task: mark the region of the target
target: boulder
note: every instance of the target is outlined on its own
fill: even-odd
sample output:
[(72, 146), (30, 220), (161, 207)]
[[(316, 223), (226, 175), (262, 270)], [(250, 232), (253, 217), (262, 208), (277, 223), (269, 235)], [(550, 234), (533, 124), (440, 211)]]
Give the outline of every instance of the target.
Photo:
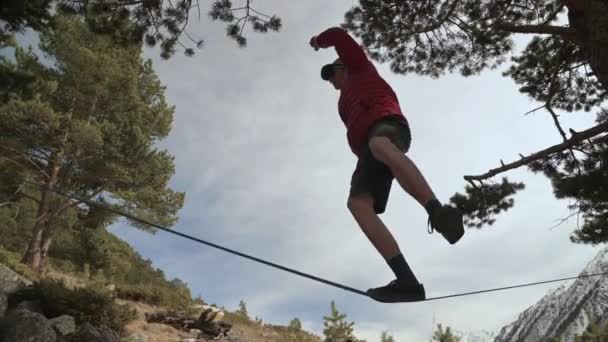
[(57, 337), (55, 332), (51, 325), (45, 317), (38, 313), (25, 310), (14, 310), (0, 322), (0, 342), (57, 342)]
[(82, 341), (91, 342), (119, 342), (119, 336), (117, 333), (106, 327), (96, 327), (89, 323), (85, 322), (74, 332), (63, 337), (60, 341), (63, 342), (84, 342)]
[(6, 266), (0, 263), (0, 293), (7, 293), (9, 294), (15, 292), (18, 288), (32, 284), (32, 282), (26, 278), (16, 273)]
[(30, 301), (21, 301), (16, 307), (9, 310), (9, 311), (18, 310), (27, 310), (27, 311), (39, 313), (39, 314), (44, 315), (43, 309), (41, 304), (39, 300), (34, 300)]
[(8, 298), (6, 294), (1, 292), (0, 293), (0, 318), (4, 317), (5, 314), (8, 306)]
[(76, 331), (76, 327), (75, 320), (72, 316), (66, 315), (62, 315), (49, 320), (49, 322), (53, 328), (59, 336), (63, 336), (67, 335)]
[(132, 333), (127, 337), (120, 342), (148, 342), (148, 336), (145, 335), (140, 333)]

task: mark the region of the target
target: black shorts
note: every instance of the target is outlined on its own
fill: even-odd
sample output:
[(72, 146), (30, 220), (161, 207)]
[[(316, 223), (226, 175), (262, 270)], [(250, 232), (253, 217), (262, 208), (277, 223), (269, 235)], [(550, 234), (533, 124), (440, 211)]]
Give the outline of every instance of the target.
[[(367, 142), (362, 149), (354, 172), (351, 181), (350, 196), (367, 193), (372, 195), (374, 199), (374, 211), (379, 214), (385, 211), (390, 191), (394, 177), (390, 169), (382, 162), (376, 159), (372, 154)], [(370, 128), (367, 139), (368, 142), (373, 136), (384, 136), (390, 139), (404, 154), (409, 150), (411, 142), (411, 132), (407, 120), (402, 116), (389, 116), (380, 119)]]

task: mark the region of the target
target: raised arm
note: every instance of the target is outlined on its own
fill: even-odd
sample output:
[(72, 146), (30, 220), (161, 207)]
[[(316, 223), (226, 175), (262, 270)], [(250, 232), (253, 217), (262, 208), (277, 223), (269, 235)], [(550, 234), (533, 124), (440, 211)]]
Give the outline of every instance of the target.
[(343, 29), (339, 27), (333, 27), (324, 31), (315, 37), (313, 39), (318, 47), (323, 48), (335, 47), (337, 53), (340, 59), (350, 70), (363, 69), (371, 66), (371, 63), (363, 50), (355, 40)]

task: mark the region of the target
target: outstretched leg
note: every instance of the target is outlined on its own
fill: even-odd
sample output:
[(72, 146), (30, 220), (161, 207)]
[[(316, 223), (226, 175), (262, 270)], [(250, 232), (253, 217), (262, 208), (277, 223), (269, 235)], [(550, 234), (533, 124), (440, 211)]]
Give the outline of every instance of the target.
[(432, 228), (436, 229), (447, 239), (450, 244), (456, 243), (463, 235), (464, 231), (461, 213), (457, 209), (447, 206), (442, 206), (436, 197), (428, 183), (413, 161), (404, 154), (388, 137), (382, 136), (373, 136), (369, 142), (369, 149), (374, 157), (388, 167), (402, 188), (420, 203), (426, 210), (429, 215), (429, 222)]

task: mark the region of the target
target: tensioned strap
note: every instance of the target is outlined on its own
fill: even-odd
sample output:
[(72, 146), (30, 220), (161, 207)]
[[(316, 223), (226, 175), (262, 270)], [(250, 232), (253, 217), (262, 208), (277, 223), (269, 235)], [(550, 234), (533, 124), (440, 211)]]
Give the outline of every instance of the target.
[[(96, 206), (108, 211), (144, 224), (149, 225), (172, 234), (228, 252), (254, 261), (314, 280), (348, 291), (372, 298), (368, 293), (342, 284), (337, 283), (283, 266), (255, 257), (194, 237), (162, 226), (120, 211), (95, 201), (84, 199), (74, 195), (65, 193), (56, 189), (49, 189), (52, 191), (63, 196), (85, 203), (92, 206)], [(427, 298), (422, 301), (427, 301), (443, 299), (504, 290), (537, 285), (555, 282), (606, 275), (608, 275), (608, 271), (601, 273), (589, 274), (570, 277), (529, 283), (476, 291)], [(25, 180), (25, 182), (41, 188), (41, 185)]]

